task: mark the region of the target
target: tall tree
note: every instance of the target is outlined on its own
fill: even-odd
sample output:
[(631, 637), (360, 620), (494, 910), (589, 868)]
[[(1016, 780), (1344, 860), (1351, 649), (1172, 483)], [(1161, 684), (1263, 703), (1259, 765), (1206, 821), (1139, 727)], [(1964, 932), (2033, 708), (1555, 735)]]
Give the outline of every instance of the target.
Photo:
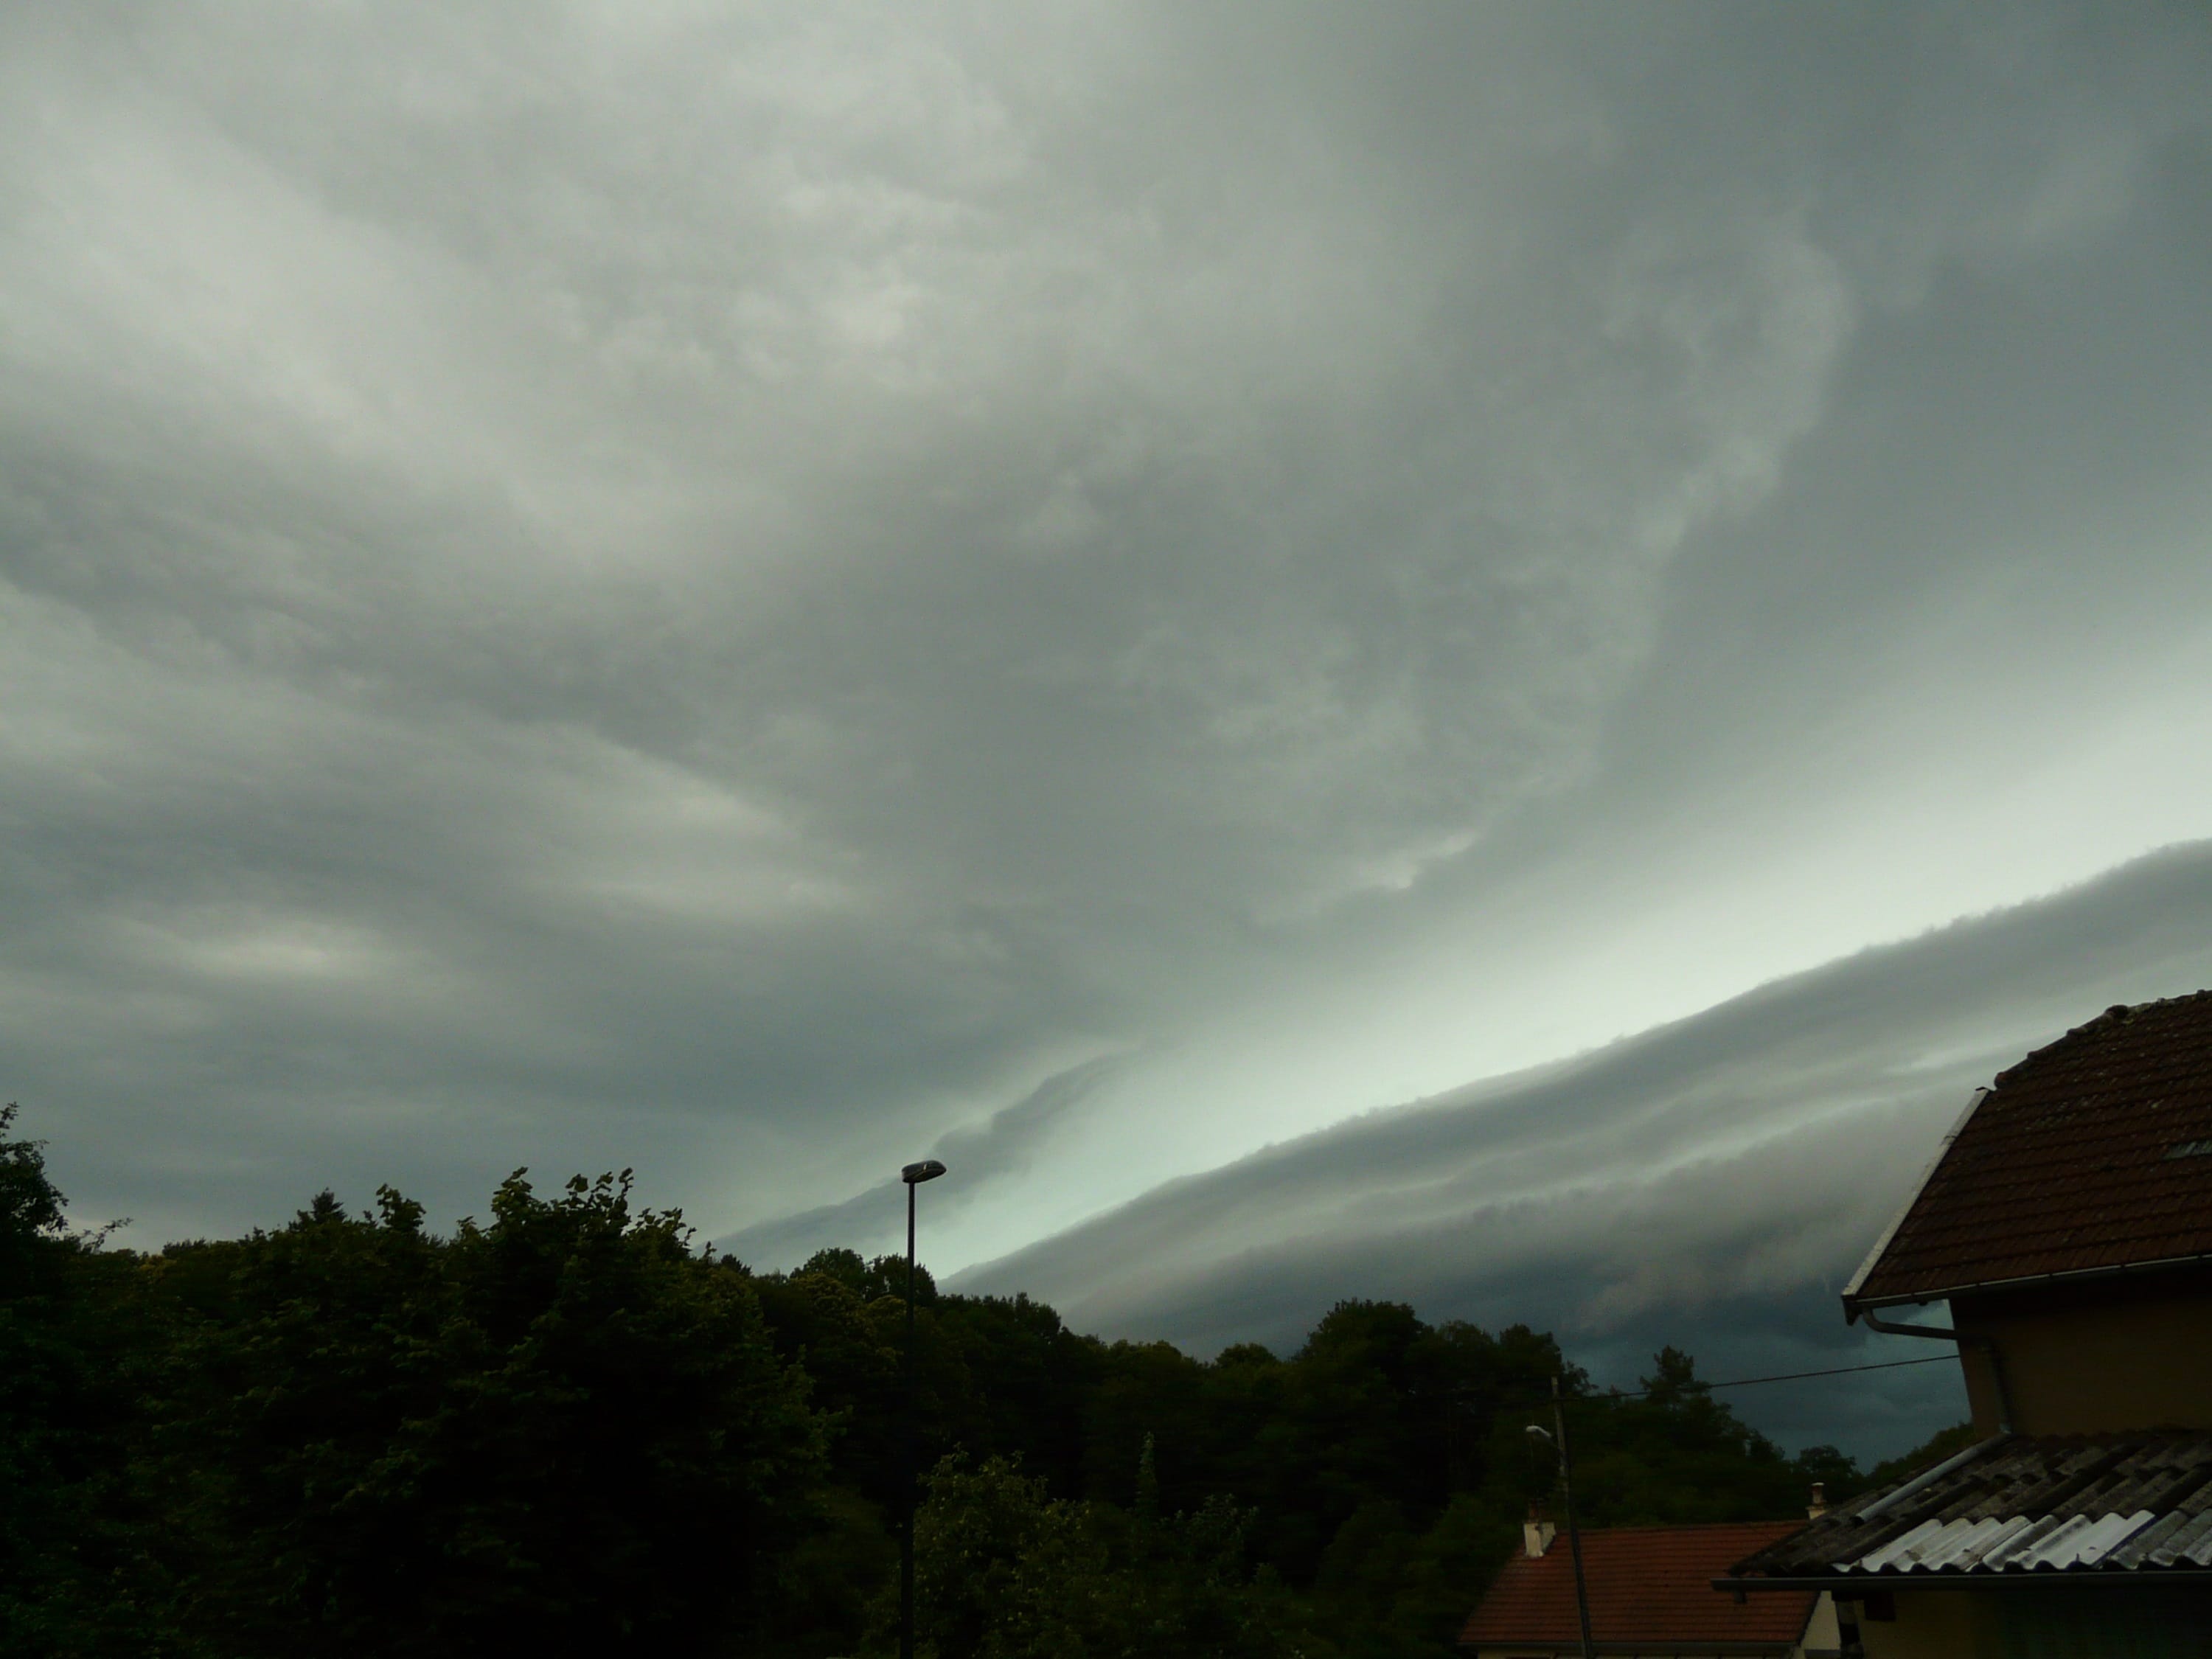
[(427, 1235), (419, 1206), (386, 1188), (374, 1216), (350, 1217), (326, 1194), (282, 1231), (225, 1247), (233, 1307), (202, 1328), (190, 1370), (200, 1386), (182, 1408), (198, 1455), (221, 1474), (210, 1500), (211, 1521), (236, 1541), (198, 1612), (238, 1652), (295, 1653), (309, 1637), (352, 1654), (458, 1656), (497, 1651), (739, 1651), (763, 1619), (775, 1557), (805, 1529), (822, 1438), (799, 1373), (775, 1357), (747, 1276), (690, 1254), (679, 1215), (631, 1210), (629, 1178), (574, 1179), (557, 1199), (539, 1197), (520, 1172), (495, 1194), (489, 1224), (465, 1222), (449, 1241)]

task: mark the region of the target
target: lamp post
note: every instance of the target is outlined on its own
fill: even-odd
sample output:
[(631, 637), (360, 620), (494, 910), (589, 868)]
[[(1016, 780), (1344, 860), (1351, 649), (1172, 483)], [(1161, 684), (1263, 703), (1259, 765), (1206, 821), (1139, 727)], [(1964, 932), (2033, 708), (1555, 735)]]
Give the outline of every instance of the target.
[(945, 1165), (934, 1159), (927, 1159), (903, 1167), (901, 1176), (907, 1188), (907, 1267), (902, 1446), (904, 1520), (902, 1533), (900, 1638), (900, 1659), (914, 1659), (914, 1618), (915, 1481), (915, 1376), (914, 1365), (916, 1189), (920, 1184), (945, 1174)]
[(1583, 1659), (1594, 1659), (1595, 1653), (1583, 1559), (1571, 1498), (1570, 1450), (1564, 1418), (1559, 1378), (1555, 1375), (1552, 1381), (1554, 1431), (1550, 1433), (1536, 1424), (1528, 1425), (1525, 1431), (1530, 1438), (1556, 1446), (1559, 1460), (1559, 1479), (1572, 1564)]

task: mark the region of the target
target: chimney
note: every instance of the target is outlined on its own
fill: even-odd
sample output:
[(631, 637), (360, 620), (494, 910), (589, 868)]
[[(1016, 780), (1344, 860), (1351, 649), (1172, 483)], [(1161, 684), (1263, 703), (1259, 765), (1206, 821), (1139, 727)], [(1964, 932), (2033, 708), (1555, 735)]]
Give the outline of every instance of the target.
[(1524, 1552), (1528, 1559), (1540, 1559), (1556, 1537), (1556, 1526), (1552, 1521), (1540, 1517), (1535, 1506), (1532, 1504), (1523, 1528)]
[(1808, 1518), (1817, 1520), (1828, 1512), (1829, 1506), (1826, 1496), (1824, 1482), (1815, 1482), (1811, 1485), (1810, 1500), (1807, 1510)]

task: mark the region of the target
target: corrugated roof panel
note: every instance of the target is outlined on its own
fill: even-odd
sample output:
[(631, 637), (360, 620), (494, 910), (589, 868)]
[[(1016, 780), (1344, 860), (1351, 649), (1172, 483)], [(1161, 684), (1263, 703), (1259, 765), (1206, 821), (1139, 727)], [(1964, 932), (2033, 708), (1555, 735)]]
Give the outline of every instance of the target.
[(2142, 1434), (2006, 1439), (1991, 1443), (1923, 1486), (1904, 1483), (1839, 1508), (1738, 1564), (1735, 1576), (1790, 1577), (1865, 1575), (1895, 1578), (1939, 1575), (2157, 1571), (2160, 1569), (2212, 1565), (2212, 1431), (2165, 1431)]
[(1875, 1570), (1896, 1565), (1910, 1565), (1917, 1559), (1917, 1548), (1924, 1542), (1930, 1542), (1943, 1530), (1943, 1522), (1932, 1517), (1919, 1523), (1891, 1541), (1869, 1553), (1853, 1565)]
[(2025, 1563), (2028, 1566), (2093, 1566), (2157, 1518), (2146, 1508), (2130, 1516), (2075, 1516), (2063, 1528), (2045, 1540)]
[(1909, 1552), (1899, 1552), (1893, 1546), (1850, 1565), (1860, 1570), (1906, 1570), (1938, 1571), (1971, 1565), (1991, 1552), (2007, 1547), (2010, 1540), (2033, 1524), (2024, 1518), (2005, 1521), (1987, 1517), (1972, 1521), (1961, 1520), (1944, 1523), (1919, 1540)]
[(2003, 1551), (1994, 1562), (1986, 1555), (1971, 1565), (2002, 1566), (2008, 1564), (2032, 1565), (2051, 1540), (2065, 1534), (2076, 1518), (2061, 1514), (2033, 1518), (2016, 1537), (2008, 1540)]
[(2134, 1569), (2143, 1565), (2152, 1557), (2153, 1553), (2192, 1523), (2194, 1516), (2177, 1511), (2160, 1516), (2123, 1542), (2106, 1556), (2106, 1565)]
[(2149, 1557), (2154, 1565), (2212, 1565), (2212, 1511), (2196, 1516)]
[(1989, 1519), (1977, 1524), (1980, 1529), (1972, 1540), (1962, 1540), (1962, 1547), (1948, 1561), (1929, 1561), (1926, 1565), (1937, 1570), (1948, 1567), (1969, 1569), (1990, 1561), (2004, 1559), (2020, 1547), (2023, 1539), (2038, 1536), (2048, 1528), (2031, 1517), (2017, 1516), (2001, 1521)]
[(2064, 1562), (2052, 1560), (2051, 1565), (2091, 1566), (2106, 1559), (2110, 1552), (2154, 1522), (2157, 1517), (2147, 1509), (2130, 1514), (2110, 1513), (2094, 1521), (2074, 1540), (2071, 1558)]
[(2077, 1514), (2062, 1518), (2032, 1547), (2010, 1555), (2005, 1565), (2030, 1567), (2068, 1567), (2075, 1565), (2079, 1556), (2081, 1546), (2095, 1524), (2091, 1517)]

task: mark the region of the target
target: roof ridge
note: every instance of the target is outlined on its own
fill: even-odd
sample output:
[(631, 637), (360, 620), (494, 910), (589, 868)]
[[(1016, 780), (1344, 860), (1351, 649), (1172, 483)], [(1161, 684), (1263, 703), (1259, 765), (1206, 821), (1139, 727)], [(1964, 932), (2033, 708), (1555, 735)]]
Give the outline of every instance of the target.
[(2212, 987), (2134, 1004), (2118, 1003), (2111, 1005), (2096, 1015), (2069, 1029), (2059, 1036), (2032, 1051), (1993, 1077), (1993, 1088), (2001, 1088), (2007, 1079), (2034, 1065), (2039, 1060), (2077, 1040), (2112, 1031), (2133, 1023), (2136, 1018), (2150, 1012), (2212, 999)]

